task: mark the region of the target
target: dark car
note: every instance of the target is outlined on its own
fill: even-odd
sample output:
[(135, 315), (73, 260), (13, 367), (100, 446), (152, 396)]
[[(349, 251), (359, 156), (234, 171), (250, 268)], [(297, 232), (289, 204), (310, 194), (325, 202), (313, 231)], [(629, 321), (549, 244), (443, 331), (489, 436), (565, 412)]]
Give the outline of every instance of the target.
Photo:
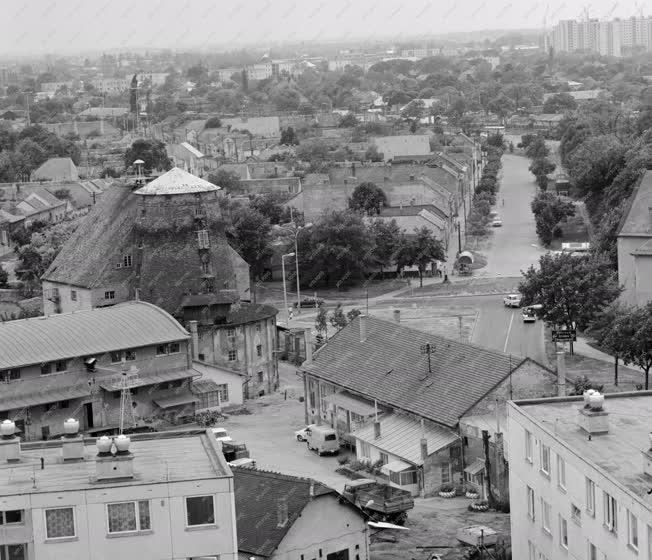
[[(312, 297), (306, 297), (301, 300), (300, 305), (301, 308), (317, 308), (323, 304), (325, 300), (321, 299)], [(299, 308), (299, 306), (295, 301), (294, 306)]]

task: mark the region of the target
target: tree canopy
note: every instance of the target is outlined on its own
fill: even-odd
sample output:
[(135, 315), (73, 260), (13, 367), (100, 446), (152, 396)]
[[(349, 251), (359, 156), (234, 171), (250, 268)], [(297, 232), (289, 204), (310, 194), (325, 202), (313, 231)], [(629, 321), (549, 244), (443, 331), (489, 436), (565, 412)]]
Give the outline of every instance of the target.
[(349, 200), (349, 208), (354, 211), (369, 215), (378, 214), (388, 204), (386, 195), (382, 189), (373, 182), (361, 182), (354, 190)]

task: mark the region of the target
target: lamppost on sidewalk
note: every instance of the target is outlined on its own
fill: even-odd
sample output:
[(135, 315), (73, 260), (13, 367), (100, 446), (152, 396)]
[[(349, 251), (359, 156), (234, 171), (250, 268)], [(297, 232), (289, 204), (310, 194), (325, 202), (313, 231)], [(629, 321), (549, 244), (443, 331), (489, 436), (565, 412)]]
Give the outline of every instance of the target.
[(296, 272), (297, 294), (297, 313), (300, 313), (301, 306), (300, 289), (299, 265), (298, 248), (298, 236), (301, 231), (308, 228), (312, 227), (312, 223), (308, 223), (303, 226), (295, 226), (295, 228), (291, 228), (287, 227), (277, 226), (277, 229), (285, 231), (291, 232), (294, 237), (295, 258)]
[(456, 221), (456, 227), (458, 235), (458, 256), (461, 252), (461, 233), (459, 216)]
[(287, 258), (295, 256), (295, 253), (290, 253), (286, 254), (283, 254), (281, 258), (282, 264), (283, 291), (284, 293), (284, 301), (286, 317), (286, 327), (289, 327), (289, 311), (287, 299), (286, 281), (285, 270), (285, 258)]

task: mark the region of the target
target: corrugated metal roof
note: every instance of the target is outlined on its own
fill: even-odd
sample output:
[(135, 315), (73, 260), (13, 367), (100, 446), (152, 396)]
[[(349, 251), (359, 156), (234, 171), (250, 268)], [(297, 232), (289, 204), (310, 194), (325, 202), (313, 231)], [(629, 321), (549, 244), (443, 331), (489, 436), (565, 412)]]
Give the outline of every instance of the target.
[(188, 391), (182, 393), (173, 395), (167, 397), (159, 398), (155, 399), (153, 402), (160, 407), (165, 409), (197, 402), (200, 399)]
[(73, 378), (57, 376), (56, 383), (54, 378), (50, 384), (41, 378), (32, 381), (39, 381), (40, 384), (19, 381), (0, 385), (0, 411), (14, 410), (88, 396), (91, 394), (87, 379), (77, 377)]
[(103, 354), (110, 351), (147, 346), (188, 339), (190, 334), (170, 315), (162, 309), (146, 302), (128, 302), (115, 306), (5, 322), (0, 325), (0, 370), (77, 357)]
[(159, 177), (134, 192), (140, 195), (167, 195), (184, 194), (217, 191), (221, 188), (182, 169), (175, 167)]
[[(129, 386), (133, 388), (163, 383), (165, 382), (178, 380), (200, 375), (196, 370), (175, 370), (177, 371), (157, 372), (144, 375), (136, 374), (128, 374), (129, 382)], [(122, 389), (122, 379), (120, 374), (103, 379), (98, 382), (100, 386), (107, 391), (117, 391)]]
[[(364, 426), (352, 433), (355, 437), (415, 465), (422, 465), (420, 442), (423, 435), (419, 421), (408, 416), (393, 413), (380, 418), (380, 426), (381, 436), (376, 440), (373, 423)], [(460, 438), (453, 430), (425, 423), (425, 436), (428, 446), (428, 453), (431, 454), (450, 445)]]

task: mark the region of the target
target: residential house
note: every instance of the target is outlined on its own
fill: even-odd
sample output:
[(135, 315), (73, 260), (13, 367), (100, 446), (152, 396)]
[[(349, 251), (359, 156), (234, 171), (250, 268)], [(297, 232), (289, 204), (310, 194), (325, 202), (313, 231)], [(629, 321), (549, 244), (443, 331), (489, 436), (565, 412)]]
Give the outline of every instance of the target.
[(35, 170), (31, 174), (31, 180), (34, 181), (44, 180), (49, 181), (63, 181), (78, 180), (79, 178), (76, 166), (70, 158), (65, 157), (59, 158), (50, 158)]
[[(430, 495), (447, 483), (482, 489), (486, 483), (483, 460), (482, 431), (486, 430), (491, 439), (492, 489), (504, 499), (507, 494), (507, 450), (503, 445), (503, 430), (497, 425), (506, 426), (505, 401), (522, 396), (549, 396), (558, 394), (556, 373), (531, 360), (518, 358), (506, 354), (409, 328), (400, 323), (400, 313), (395, 311), (395, 323), (363, 315), (356, 318), (307, 359), (301, 368), (304, 378), (306, 423), (325, 423), (337, 428), (341, 438), (355, 445), (358, 459), (370, 461), (382, 460), (391, 485), (406, 487), (415, 494)], [(373, 438), (369, 424), (373, 420)]]
[[(2, 523), (0, 534), (0, 557), (13, 560), (52, 560), (64, 558), (108, 560), (118, 558), (187, 558), (213, 560), (237, 560), (236, 511), (234, 505), (233, 476), (210, 430), (139, 434), (107, 440), (111, 450), (105, 452), (104, 441), (85, 438), (75, 433), (52, 443), (25, 443), (18, 437), (7, 434), (0, 443), (0, 516)], [(11, 423), (5, 423), (2, 431), (11, 432)], [(74, 431), (74, 421), (67, 423), (69, 430)]]
[[(0, 397), (0, 415), (16, 421), (25, 439), (48, 439), (60, 433), (63, 421), (75, 410), (83, 430), (108, 431), (120, 424), (121, 390), (125, 382), (129, 385), (133, 403), (133, 416), (129, 415), (130, 423), (141, 424), (146, 417), (158, 421), (180, 421), (184, 418), (193, 418), (197, 409), (232, 405), (223, 396), (226, 388), (215, 384), (194, 386), (192, 381), (203, 374), (193, 368), (190, 334), (175, 320), (160, 308), (145, 302), (129, 302), (101, 309), (82, 310), (81, 294), (74, 291), (69, 296), (81, 307), (78, 311), (3, 323), (0, 341), (0, 377), (3, 387)], [(204, 370), (205, 379), (210, 380), (214, 372)], [(215, 372), (217, 380), (224, 379), (222, 372)], [(237, 405), (242, 400), (234, 393)], [(232, 382), (239, 377), (233, 374)]]
[(531, 115), (531, 121), (534, 128), (542, 130), (551, 130), (557, 127), (565, 115), (561, 114), (551, 114), (543, 113), (536, 115)]
[(11, 242), (11, 237), (14, 231), (25, 227), (25, 216), (19, 215), (15, 215), (0, 208), (0, 255), (7, 254), (13, 250), (13, 245)]
[(255, 136), (276, 138), (280, 138), (280, 122), (278, 116), (270, 116), (266, 117), (242, 117), (226, 118), (222, 119), (222, 127), (230, 127), (231, 130), (247, 131)]
[(588, 404), (582, 396), (552, 399), (530, 399), (508, 403), (509, 417), (511, 540), (513, 558), (544, 558), (555, 560), (571, 558), (632, 560), (652, 555), (652, 511), (649, 494), (652, 481), (652, 446), (647, 420), (652, 412), (652, 392), (642, 392), (601, 395)]
[(643, 305), (652, 300), (652, 169), (647, 169), (643, 175), (630, 198), (629, 205), (623, 216), (617, 238), (618, 262), (618, 281), (624, 288), (620, 298), (629, 305)]
[(212, 158), (208, 158), (193, 146), (187, 142), (183, 142), (179, 144), (166, 144), (166, 150), (168, 155), (172, 160), (174, 165), (197, 176), (201, 177), (207, 174), (209, 170), (217, 168), (217, 163)]
[(372, 141), (376, 146), (379, 152), (383, 154), (385, 162), (390, 161), (399, 156), (424, 156), (431, 153), (430, 144), (430, 135), (416, 135), (388, 136), (372, 138)]
[(370, 557), (369, 546), (369, 530), (366, 517), (359, 509), (340, 497), (336, 491), (313, 480), (254, 469), (234, 467), (235, 507), (237, 515), (238, 552), (241, 559), (256, 560), (288, 560), (292, 558), (320, 558), (326, 560), (366, 560)]
[(395, 221), (400, 228), (405, 231), (407, 236), (414, 236), (415, 229), (427, 228), (433, 233), (435, 237), (443, 243), (447, 248), (451, 231), (451, 222), (448, 215), (432, 204), (426, 205), (410, 205), (402, 207), (386, 207), (381, 210), (379, 214), (368, 219), (371, 221), (382, 221), (386, 222)]
[(110, 123), (103, 120), (95, 121), (78, 121), (74, 121), (59, 123), (45, 123), (41, 126), (61, 137), (72, 134), (77, 135), (81, 138), (88, 138), (90, 142), (93, 137), (116, 137), (121, 136), (122, 132)]

